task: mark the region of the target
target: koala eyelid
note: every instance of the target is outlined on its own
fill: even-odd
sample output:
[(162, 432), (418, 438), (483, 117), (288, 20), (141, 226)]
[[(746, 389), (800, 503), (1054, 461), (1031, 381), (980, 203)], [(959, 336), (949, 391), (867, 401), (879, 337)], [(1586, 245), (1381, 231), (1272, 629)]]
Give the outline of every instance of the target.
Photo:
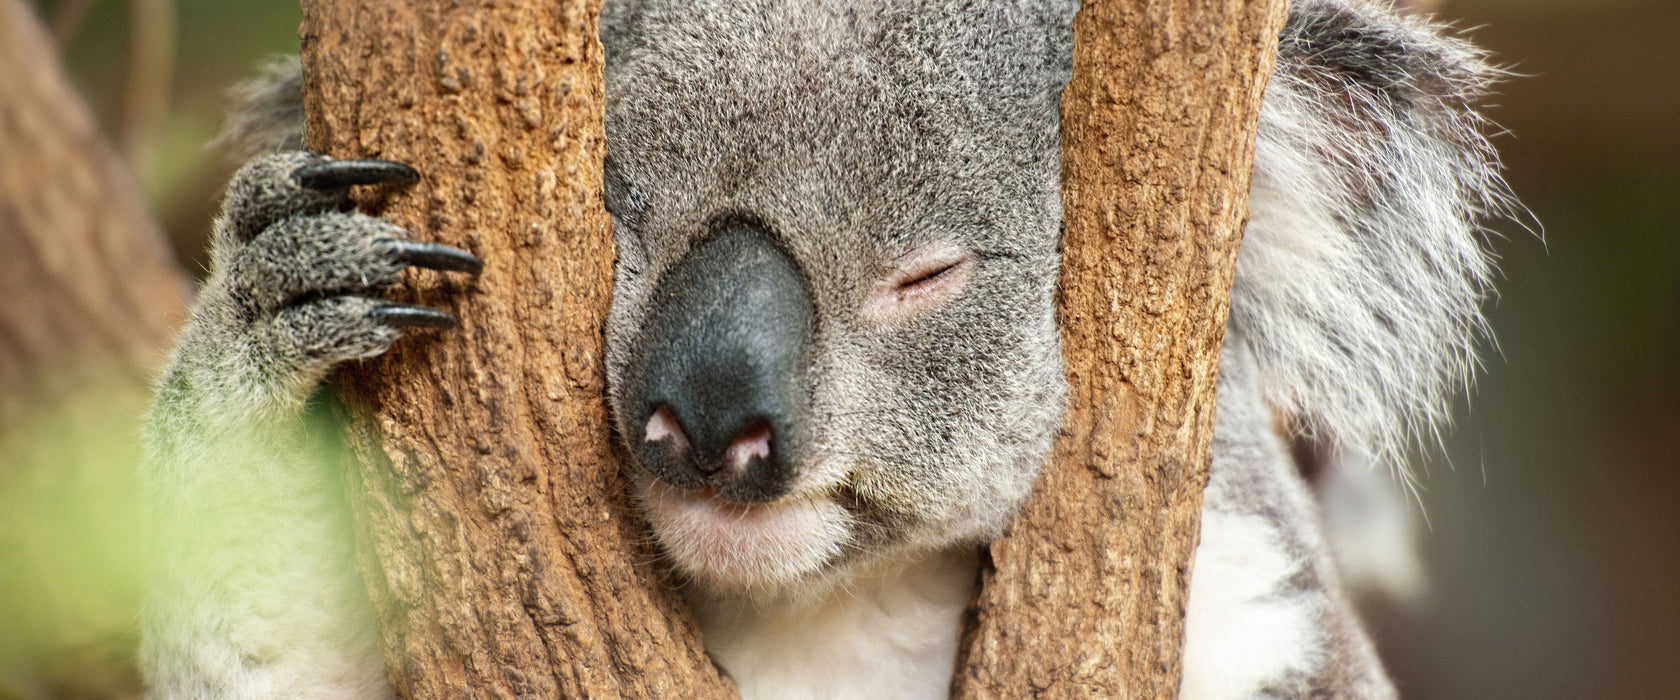
[(878, 322), (890, 322), (910, 319), (932, 310), (959, 296), (971, 278), (978, 261), (972, 252), (953, 246), (935, 245), (917, 252), (907, 261), (877, 281), (865, 306), (865, 314)]
[(956, 260), (921, 274), (911, 273), (916, 275), (911, 279), (902, 281), (898, 284), (900, 289), (906, 289), (933, 282), (951, 272), (967, 260)]

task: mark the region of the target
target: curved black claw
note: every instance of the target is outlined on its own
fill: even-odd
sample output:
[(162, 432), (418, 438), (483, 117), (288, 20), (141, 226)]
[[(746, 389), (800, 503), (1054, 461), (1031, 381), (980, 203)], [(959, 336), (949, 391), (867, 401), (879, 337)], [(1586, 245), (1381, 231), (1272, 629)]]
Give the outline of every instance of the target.
[(458, 326), (457, 319), (449, 313), (429, 307), (394, 303), (377, 306), (369, 312), (370, 316), (379, 321), (396, 328), (429, 328), (450, 329)]
[(397, 239), (384, 239), (380, 244), (393, 252), (397, 260), (405, 265), (445, 271), (464, 272), (477, 275), (482, 272), (483, 264), (480, 260), (465, 250), (441, 244)]
[(302, 187), (318, 191), (344, 188), (353, 185), (369, 185), (391, 183), (406, 183), (418, 180), (420, 174), (411, 167), (398, 162), (375, 159), (349, 159), (345, 160), (326, 160), (297, 168), (290, 174)]

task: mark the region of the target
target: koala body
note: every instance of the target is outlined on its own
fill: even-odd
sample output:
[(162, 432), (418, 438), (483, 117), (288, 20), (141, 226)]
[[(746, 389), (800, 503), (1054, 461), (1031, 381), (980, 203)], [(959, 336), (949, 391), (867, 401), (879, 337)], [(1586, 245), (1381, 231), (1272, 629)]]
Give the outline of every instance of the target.
[[(1061, 210), (1057, 100), (1070, 71), (1072, 2), (934, 3), (609, 1), (600, 26), (607, 54), (606, 199), (619, 249), (606, 357), (614, 421), (632, 456), (632, 493), (700, 618), (708, 652), (749, 697), (944, 697), (981, 545), (998, 533), (1026, 496), (1059, 425), (1064, 389), (1054, 306)], [(1189, 699), (1322, 695), (1383, 698), (1395, 694), (1342, 590), (1316, 505), (1274, 426), (1280, 412), (1354, 452), (1388, 457), (1443, 420), (1446, 399), (1468, 374), (1489, 269), (1476, 222), (1506, 201), (1474, 104), (1493, 74), (1476, 50), (1424, 23), (1349, 0), (1301, 0), (1292, 11), (1261, 112), (1249, 225), (1239, 259), (1217, 393), (1214, 459), (1192, 579), (1182, 694)], [(310, 421), (306, 400), (336, 363), (383, 352), (408, 327), (448, 325), (447, 315), (377, 299), (406, 264), (471, 273), (477, 264), (466, 252), (407, 241), (388, 223), (343, 209), (347, 187), (411, 177), (394, 163), (332, 160), (301, 152), (295, 63), (247, 91), (249, 135), (282, 152), (258, 157), (235, 178), (215, 236), (214, 270), (164, 381), (151, 419), (148, 479), (162, 538), (144, 615), (143, 666), (155, 697), (377, 697), (387, 694), (367, 602), (353, 571), (349, 517), (326, 455), (332, 429)]]

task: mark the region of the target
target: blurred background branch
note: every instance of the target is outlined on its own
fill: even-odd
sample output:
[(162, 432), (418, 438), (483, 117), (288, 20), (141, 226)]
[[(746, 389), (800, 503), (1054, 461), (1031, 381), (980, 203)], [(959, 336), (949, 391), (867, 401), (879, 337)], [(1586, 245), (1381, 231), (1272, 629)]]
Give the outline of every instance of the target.
[(66, 44), (72, 39), (86, 17), (89, 10), (94, 5), (94, 0), (64, 0), (52, 11), (50, 25), (54, 37), (60, 45)]
[(120, 130), (120, 146), (131, 167), (138, 172), (148, 172), (155, 142), (154, 135), (167, 116), (176, 42), (175, 9), (173, 0), (129, 0), (130, 26), (128, 45), (129, 62)]

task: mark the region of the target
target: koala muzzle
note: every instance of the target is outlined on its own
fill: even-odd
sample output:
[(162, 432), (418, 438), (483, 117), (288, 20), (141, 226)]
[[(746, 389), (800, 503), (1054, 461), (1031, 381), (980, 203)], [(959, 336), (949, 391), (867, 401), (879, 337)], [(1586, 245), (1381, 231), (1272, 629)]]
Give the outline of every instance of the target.
[(798, 266), (762, 232), (739, 224), (697, 245), (665, 275), (655, 290), (648, 317), (627, 374), (628, 441), (639, 464), (661, 480), (685, 489), (711, 489), (718, 498), (744, 503), (772, 501), (787, 492), (794, 478), (791, 456), (799, 443), (806, 404), (808, 352), (814, 316)]

